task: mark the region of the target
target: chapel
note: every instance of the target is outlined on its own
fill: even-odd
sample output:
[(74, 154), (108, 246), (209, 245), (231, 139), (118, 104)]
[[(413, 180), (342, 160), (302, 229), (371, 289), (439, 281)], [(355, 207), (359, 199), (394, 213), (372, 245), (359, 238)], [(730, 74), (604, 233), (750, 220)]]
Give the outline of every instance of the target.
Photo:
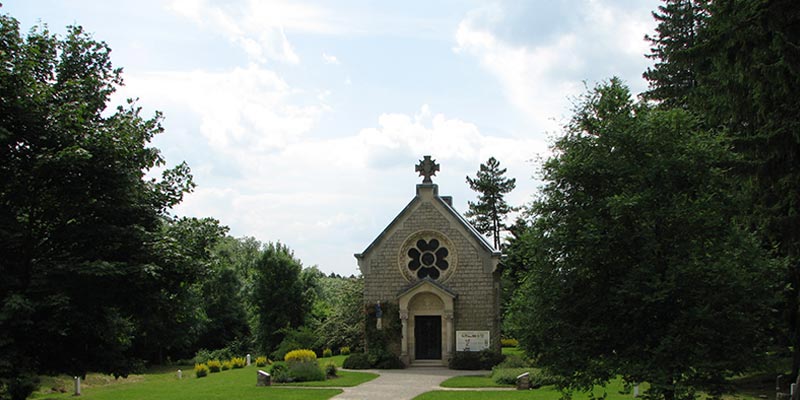
[[(440, 168), (430, 156), (425, 156), (415, 168), (424, 181), (416, 186), (416, 194), (411, 200), (362, 253), (355, 254), (364, 282), (364, 299), (368, 308), (384, 309), (399, 313), (401, 328), (400, 342), (389, 346), (406, 366), (425, 365), (446, 365), (454, 352), (490, 350), (500, 353), (500, 273), (498, 269), (502, 253), (493, 247), (453, 206), (451, 197), (439, 195), (438, 187), (431, 179)], [(390, 302), (394, 307), (386, 307)]]

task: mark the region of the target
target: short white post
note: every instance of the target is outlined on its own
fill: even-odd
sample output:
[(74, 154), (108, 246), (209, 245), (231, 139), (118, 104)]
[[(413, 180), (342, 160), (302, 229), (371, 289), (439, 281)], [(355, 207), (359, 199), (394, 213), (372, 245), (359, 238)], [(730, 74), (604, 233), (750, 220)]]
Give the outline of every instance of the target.
[(638, 383), (634, 385), (633, 392), (633, 397), (635, 397), (635, 398), (639, 396), (639, 385)]
[(796, 391), (797, 385), (796, 383), (792, 383), (790, 387), (790, 395), (793, 396), (794, 396)]
[(76, 396), (80, 396), (81, 394), (81, 378), (77, 376), (74, 377), (75, 383), (75, 391), (74, 395)]
[(249, 366), (251, 365), (251, 356), (252, 355), (248, 354), (246, 356), (246, 365)]
[(177, 371), (177, 379), (182, 379), (182, 371), (183, 370), (179, 369)]

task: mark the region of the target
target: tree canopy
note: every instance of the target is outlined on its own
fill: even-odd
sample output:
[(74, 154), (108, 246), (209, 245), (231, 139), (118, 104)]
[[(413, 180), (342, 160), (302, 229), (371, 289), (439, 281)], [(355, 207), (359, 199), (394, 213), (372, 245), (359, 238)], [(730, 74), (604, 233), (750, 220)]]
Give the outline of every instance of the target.
[(162, 131), (160, 113), (147, 119), (133, 100), (111, 112), (105, 110), (110, 96), (122, 81), (120, 69), (112, 68), (109, 46), (95, 40), (79, 27), (70, 27), (62, 40), (41, 26), (22, 36), (16, 19), (4, 15), (0, 17), (0, 255), (0, 311), (0, 378), (15, 398), (25, 398), (31, 378), (36, 372), (65, 372), (81, 376), (89, 369), (125, 375), (140, 362), (132, 350), (144, 337), (145, 327), (154, 307), (164, 304), (154, 299), (166, 300), (182, 281), (192, 282), (191, 271), (172, 269), (161, 250), (166, 238), (162, 226), (169, 210), (194, 186), (186, 163), (164, 170), (159, 180), (145, 176), (152, 168), (165, 164), (157, 149), (147, 146), (151, 139)]
[(554, 155), (545, 163), (543, 196), (531, 206), (535, 250), (530, 271), (514, 300), (516, 333), (525, 349), (536, 354), (544, 367), (567, 380), (562, 383), (568, 388), (586, 389), (620, 375), (628, 382), (650, 382), (649, 396), (671, 399), (692, 397), (694, 390), (703, 389), (716, 393), (723, 378), (750, 368), (762, 353), (766, 327), (759, 322), (768, 317), (773, 273), (756, 239), (736, 223), (744, 202), (725, 174), (732, 155), (724, 136), (700, 129), (697, 119), (681, 109), (662, 111), (634, 103), (627, 88), (616, 78), (593, 89), (583, 97), (565, 133), (554, 145)]
[(512, 191), (516, 185), (516, 179), (504, 177), (507, 169), (501, 169), (498, 162), (494, 157), (490, 157), (485, 164), (481, 164), (475, 178), (467, 176), (466, 180), (471, 189), (479, 193), (477, 202), (468, 202), (469, 208), (465, 215), (478, 231), (493, 238), (495, 248), (499, 250), (501, 242), (500, 235), (506, 228), (504, 220), (507, 214), (514, 210), (504, 199), (504, 195)]

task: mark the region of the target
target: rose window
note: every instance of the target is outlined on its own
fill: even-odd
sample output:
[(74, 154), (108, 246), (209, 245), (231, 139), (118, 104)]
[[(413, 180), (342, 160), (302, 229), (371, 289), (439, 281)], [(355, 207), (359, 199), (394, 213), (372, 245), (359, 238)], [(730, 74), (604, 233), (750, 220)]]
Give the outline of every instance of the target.
[(449, 267), (449, 263), (447, 259), (449, 252), (447, 248), (441, 245), (437, 239), (434, 238), (427, 241), (423, 239), (417, 240), (414, 246), (409, 249), (407, 253), (409, 260), (407, 264), (408, 269), (420, 279), (427, 277), (434, 279), (438, 279)]

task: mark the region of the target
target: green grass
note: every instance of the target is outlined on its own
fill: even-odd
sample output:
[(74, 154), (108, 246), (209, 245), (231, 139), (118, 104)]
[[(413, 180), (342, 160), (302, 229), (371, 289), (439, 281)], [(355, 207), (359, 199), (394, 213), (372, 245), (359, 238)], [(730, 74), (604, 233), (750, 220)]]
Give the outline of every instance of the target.
[(333, 362), (337, 367), (338, 368), (342, 368), (344, 360), (348, 357), (350, 356), (348, 355), (337, 355), (335, 356), (322, 358), (318, 358), (318, 362), (320, 366), (324, 367), (327, 363)]
[(501, 349), (502, 354), (505, 355), (516, 355), (520, 357), (524, 357), (524, 353), (522, 349), (518, 347), (505, 347)]
[[(90, 374), (82, 388), (82, 399), (93, 400), (134, 400), (157, 399), (161, 400), (182, 399), (206, 399), (217, 400), (238, 399), (245, 400), (254, 399), (317, 400), (328, 399), (342, 392), (342, 389), (305, 389), (286, 387), (256, 387), (256, 372), (258, 368), (254, 366), (215, 373), (203, 378), (195, 378), (192, 367), (185, 366), (182, 380), (177, 379), (175, 372), (179, 367), (175, 367), (166, 372), (158, 372), (132, 376), (130, 380), (125, 379), (105, 381), (101, 375)], [(70, 381), (65, 393), (37, 393), (31, 398), (38, 399), (75, 399), (72, 395), (73, 386)], [(50, 383), (58, 381), (51, 378)], [(65, 377), (61, 380), (69, 380)]]
[(441, 383), (440, 386), (448, 388), (481, 388), (504, 387), (512, 387), (509, 385), (499, 385), (495, 383), (489, 375), (468, 375), (466, 376), (458, 376), (450, 378)]

